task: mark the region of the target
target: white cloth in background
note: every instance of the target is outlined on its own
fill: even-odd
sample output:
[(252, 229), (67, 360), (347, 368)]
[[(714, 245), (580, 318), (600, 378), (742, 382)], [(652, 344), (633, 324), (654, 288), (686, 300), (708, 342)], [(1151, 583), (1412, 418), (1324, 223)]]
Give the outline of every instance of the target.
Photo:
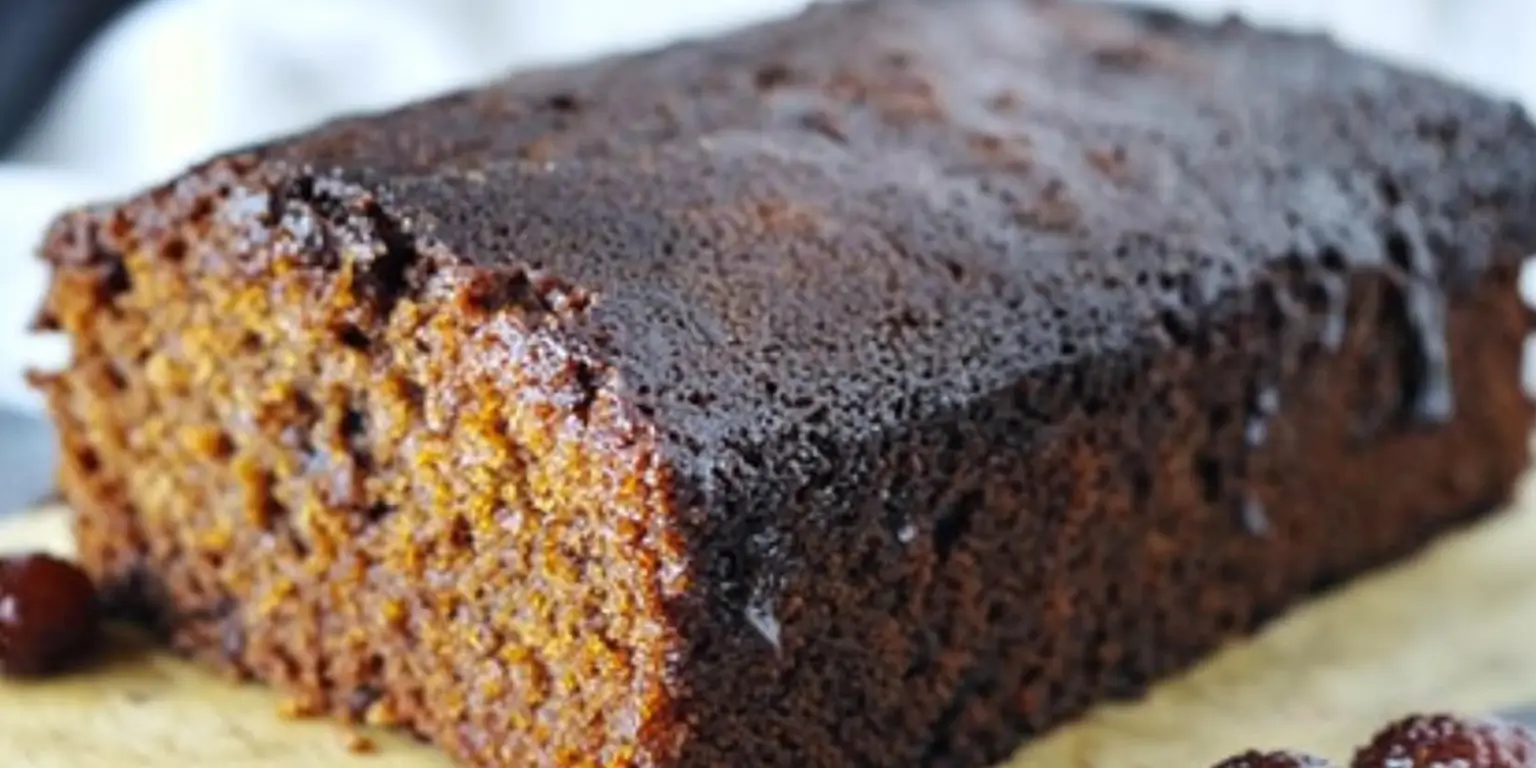
[[(157, 0), (122, 19), (91, 49), (20, 151), (0, 164), (0, 302), (0, 406), (36, 407), (19, 374), (28, 366), (57, 364), (65, 353), (59, 341), (29, 338), (23, 330), (42, 289), (44, 272), (31, 256), (41, 230), (58, 210), (83, 201), (123, 194), (166, 177), (222, 149), (291, 132), (339, 113), (388, 106), (485, 79), (514, 67), (659, 44), (795, 11), (805, 0), (247, 0)], [(1166, 0), (1160, 4), (1206, 15), (1241, 9), (1259, 21), (1330, 29), (1351, 44), (1439, 71), (1536, 106), (1536, 0)]]

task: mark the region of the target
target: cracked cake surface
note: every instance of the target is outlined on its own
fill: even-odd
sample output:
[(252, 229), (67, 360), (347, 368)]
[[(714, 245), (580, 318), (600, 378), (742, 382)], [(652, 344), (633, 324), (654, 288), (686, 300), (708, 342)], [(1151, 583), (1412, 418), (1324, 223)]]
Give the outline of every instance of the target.
[(37, 376), (59, 430), (82, 560), (119, 610), (131, 610), (188, 655), (286, 690), (298, 708), (411, 729), (468, 765), (984, 765), (1101, 700), (1134, 695), (1306, 597), (1499, 507), (1524, 467), (1531, 408), (1519, 389), (1520, 351), (1531, 321), (1515, 290), (1519, 260), (1536, 249), (1536, 130), (1518, 107), (1342, 50), (1328, 39), (1112, 6), (1033, 0), (881, 0), (817, 6), (794, 18), (657, 51), (538, 71), (219, 156), (140, 196), (63, 215), (43, 245), (54, 275), (38, 326), (69, 335), (75, 354), (65, 370)]

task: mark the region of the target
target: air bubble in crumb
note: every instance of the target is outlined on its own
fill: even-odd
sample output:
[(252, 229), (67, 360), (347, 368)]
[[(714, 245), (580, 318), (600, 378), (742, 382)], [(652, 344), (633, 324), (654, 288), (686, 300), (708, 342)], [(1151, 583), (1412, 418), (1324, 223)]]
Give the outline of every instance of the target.
[(1267, 416), (1275, 415), (1279, 408), (1279, 394), (1278, 389), (1272, 386), (1266, 386), (1260, 389), (1255, 399), (1255, 409), (1261, 414)]
[(1245, 531), (1250, 535), (1258, 537), (1268, 536), (1272, 529), (1267, 512), (1263, 504), (1256, 498), (1249, 496), (1242, 501), (1239, 510), (1240, 523)]
[(1249, 419), (1245, 427), (1245, 441), (1248, 446), (1256, 448), (1263, 445), (1267, 438), (1268, 432), (1268, 420), (1259, 416)]
[(755, 598), (747, 606), (744, 612), (745, 617), (749, 623), (776, 651), (781, 650), (781, 626), (774, 613), (772, 605), (765, 600)]

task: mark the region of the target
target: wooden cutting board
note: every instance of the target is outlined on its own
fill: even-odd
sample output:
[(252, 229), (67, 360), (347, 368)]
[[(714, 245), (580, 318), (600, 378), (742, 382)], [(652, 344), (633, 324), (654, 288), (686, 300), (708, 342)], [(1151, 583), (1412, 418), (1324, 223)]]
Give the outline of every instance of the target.
[[(1407, 564), (1373, 576), (1294, 612), (1251, 642), (1234, 645), (1191, 673), (1158, 687), (1144, 702), (1101, 708), (1084, 721), (1026, 748), (1007, 767), (1201, 768), (1246, 747), (1300, 747), (1342, 758), (1374, 728), (1406, 712), (1437, 708), (1478, 713), (1536, 701), (1536, 498), (1527, 490), (1510, 513), (1447, 540)], [(0, 765), (57, 768), (109, 766), (368, 766), (448, 766), (448, 762), (428, 748), (385, 734), (369, 734), (377, 746), (371, 755), (349, 753), (347, 731), (326, 722), (292, 722), (278, 716), (279, 699), (258, 687), (233, 684), (142, 645), (129, 644), (86, 674), (40, 684), (0, 683)], [(54, 508), (0, 521), (0, 550), (42, 547), (66, 554), (70, 549), (65, 513)]]

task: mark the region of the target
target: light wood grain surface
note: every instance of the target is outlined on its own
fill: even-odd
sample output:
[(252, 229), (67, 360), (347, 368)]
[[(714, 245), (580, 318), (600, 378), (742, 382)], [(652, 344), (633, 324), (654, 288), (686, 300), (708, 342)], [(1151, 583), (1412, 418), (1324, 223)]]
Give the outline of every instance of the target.
[[(1020, 752), (1007, 768), (1200, 768), (1247, 746), (1302, 747), (1340, 758), (1375, 727), (1403, 713), (1431, 708), (1481, 712), (1536, 700), (1536, 501), (1528, 491), (1510, 513), (1448, 540), (1402, 566), (1377, 574), (1288, 615), (1252, 642), (1235, 645), (1191, 673), (1163, 685), (1142, 703), (1104, 707), (1085, 720)], [(349, 753), (347, 733), (331, 723), (287, 721), (278, 716), (278, 698), (254, 686), (235, 685), (141, 645), (128, 644), (89, 672), (37, 685), (0, 684), (0, 767), (93, 768), (100, 766), (370, 766), (448, 766), (447, 761), (423, 746), (377, 735), (378, 751), (360, 756)], [(66, 554), (70, 548), (63, 512), (48, 510), (0, 522), (0, 549), (46, 548)]]

